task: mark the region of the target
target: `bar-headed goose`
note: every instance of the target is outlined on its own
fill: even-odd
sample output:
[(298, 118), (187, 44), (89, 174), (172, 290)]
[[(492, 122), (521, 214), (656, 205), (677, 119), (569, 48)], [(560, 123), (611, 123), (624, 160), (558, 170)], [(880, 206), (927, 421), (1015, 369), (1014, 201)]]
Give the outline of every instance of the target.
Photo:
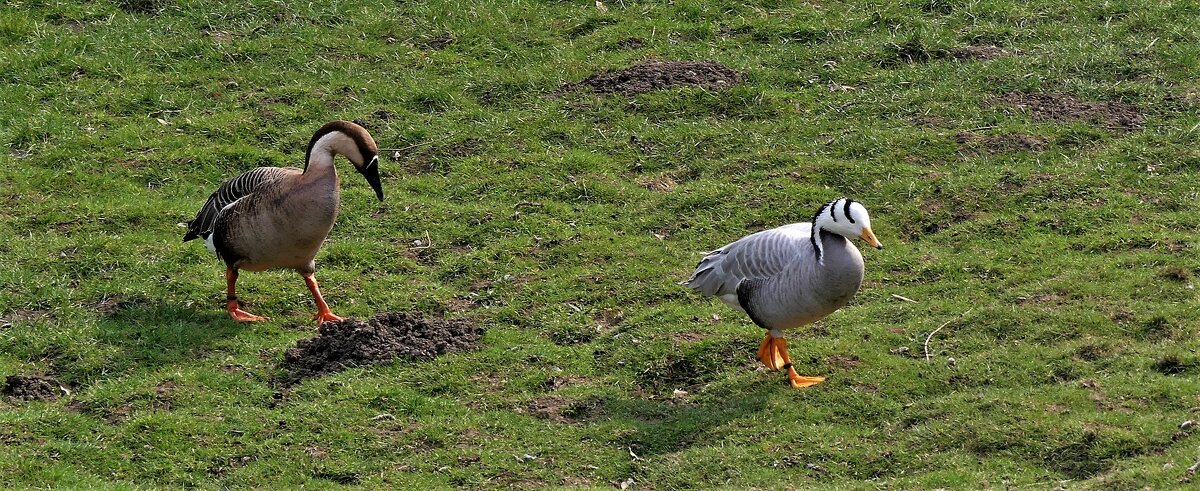
[(316, 319), (318, 323), (342, 319), (332, 313), (323, 298), (314, 277), (316, 254), (334, 224), (339, 209), (339, 179), (334, 167), (335, 155), (344, 155), (366, 179), (381, 201), (383, 196), (378, 169), (377, 146), (364, 127), (348, 121), (332, 121), (319, 128), (308, 143), (304, 170), (291, 167), (259, 167), (221, 184), (199, 211), (195, 219), (189, 222), (184, 242), (197, 238), (204, 238), (207, 247), (226, 263), (227, 309), (232, 318), (241, 323), (268, 319), (239, 309), (235, 288), (239, 270), (293, 269), (302, 275), (314, 298), (317, 308)]
[(860, 238), (879, 250), (883, 247), (872, 232), (868, 212), (862, 204), (846, 198), (840, 198), (824, 205), (816, 213), (811, 223), (795, 223), (749, 235), (705, 255), (691, 278), (681, 284), (703, 294), (716, 296), (726, 304), (745, 313), (758, 325), (768, 331), (758, 351), (758, 359), (772, 370), (785, 369), (793, 388), (807, 387), (822, 382), (825, 378), (799, 376), (792, 365), (783, 331), (811, 323), (828, 315), (849, 302), (859, 289), (864, 276), (864, 261), (858, 249), (847, 239)]

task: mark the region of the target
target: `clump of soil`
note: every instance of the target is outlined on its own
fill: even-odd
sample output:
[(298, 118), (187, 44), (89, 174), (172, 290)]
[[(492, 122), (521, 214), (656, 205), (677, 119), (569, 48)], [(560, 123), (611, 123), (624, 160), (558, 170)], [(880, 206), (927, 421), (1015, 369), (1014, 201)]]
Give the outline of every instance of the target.
[(1045, 150), (1049, 142), (1048, 138), (1042, 136), (1020, 133), (992, 135), (985, 135), (969, 132), (960, 132), (955, 135), (956, 141), (961, 145), (973, 148), (981, 148), (991, 153), (1026, 152), (1036, 152)]
[(1191, 279), (1191, 272), (1188, 270), (1174, 265), (1165, 267), (1160, 273), (1160, 276), (1169, 280), (1181, 282), (1185, 282)]
[(1136, 106), (1122, 102), (1110, 101), (1088, 101), (1061, 94), (1012, 92), (989, 99), (988, 105), (1000, 104), (1009, 105), (1029, 114), (1035, 120), (1056, 121), (1084, 120), (1099, 123), (1110, 129), (1131, 130), (1140, 128), (1143, 118), (1142, 111)]
[(953, 59), (961, 61), (972, 60), (986, 60), (1008, 56), (1014, 54), (1007, 50), (994, 46), (970, 46), (955, 48), (950, 51), (950, 55)]
[(295, 348), (288, 349), (280, 366), (286, 373), (279, 381), (285, 386), (295, 385), (304, 379), (336, 372), (351, 367), (378, 364), (397, 358), (413, 360), (427, 360), (448, 353), (474, 348), (484, 329), (464, 319), (445, 319), (427, 320), (417, 313), (380, 313), (366, 321), (351, 318), (322, 324), (316, 337), (298, 342)]
[(6, 384), (1, 392), (5, 395), (23, 400), (31, 400), (48, 401), (57, 399), (60, 394), (60, 384), (55, 378), (37, 375), (9, 375), (6, 380)]
[(444, 33), (444, 34), (427, 39), (416, 44), (419, 47), (434, 50), (442, 50), (455, 42), (455, 39), (453, 35), (449, 33)]
[(618, 93), (628, 96), (658, 90), (682, 86), (693, 86), (713, 89), (728, 87), (742, 82), (742, 74), (716, 61), (676, 61), (651, 59), (622, 70), (602, 72), (591, 75), (579, 82), (565, 85), (565, 89), (583, 88), (598, 93)]
[(636, 50), (642, 48), (646, 45), (645, 41), (639, 38), (635, 37), (631, 37), (622, 40), (616, 43), (615, 46), (620, 49), (631, 50)]

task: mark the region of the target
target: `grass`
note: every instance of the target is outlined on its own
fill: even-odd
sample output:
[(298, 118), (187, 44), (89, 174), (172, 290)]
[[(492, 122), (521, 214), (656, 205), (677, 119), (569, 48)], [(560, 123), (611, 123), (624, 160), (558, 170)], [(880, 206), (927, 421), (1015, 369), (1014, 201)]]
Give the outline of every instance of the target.
[[(1174, 488), (1190, 482), (1198, 438), (1180, 427), (1200, 406), (1196, 273), (1200, 39), (1197, 3), (952, 1), (830, 2), (609, 1), (603, 13), (590, 2), (200, 2), (150, 0), (106, 2), (8, 1), (0, 11), (0, 313), (0, 374), (51, 374), (73, 393), (51, 403), (0, 399), (0, 483), (5, 487), (471, 487), (614, 486), (633, 478), (636, 488), (736, 487), (863, 488)], [(271, 322), (235, 326), (222, 311), (222, 267), (197, 243), (180, 244), (181, 228), (219, 182), (257, 165), (298, 165), (311, 131), (334, 118), (361, 120), (384, 148), (405, 148), (383, 164), (385, 203), (343, 165), (343, 212), (318, 260), (318, 278), (336, 313), (359, 317), (397, 309), (473, 319), (489, 328), (480, 350), (439, 359), (354, 369), (278, 392), (269, 384), (286, 349), (313, 334), (311, 300), (294, 272), (243, 274), (240, 296)], [(867, 280), (855, 301), (791, 342), (803, 371), (828, 375), (828, 382), (801, 392), (755, 366), (759, 328), (719, 303), (679, 288), (703, 252), (761, 228), (808, 219), (820, 204), (843, 194), (866, 202), (885, 251), (866, 250)], [(718, 61), (744, 74), (745, 83), (723, 90), (680, 88), (629, 96), (561, 90), (562, 85), (649, 58)], [(1015, 91), (1133, 105), (1143, 118), (1137, 128), (1119, 128), (1097, 119), (1042, 119), (996, 98)], [(960, 139), (960, 135), (1040, 138), (1034, 150)], [(955, 49), (995, 45), (1008, 55), (987, 59), (959, 58)]]

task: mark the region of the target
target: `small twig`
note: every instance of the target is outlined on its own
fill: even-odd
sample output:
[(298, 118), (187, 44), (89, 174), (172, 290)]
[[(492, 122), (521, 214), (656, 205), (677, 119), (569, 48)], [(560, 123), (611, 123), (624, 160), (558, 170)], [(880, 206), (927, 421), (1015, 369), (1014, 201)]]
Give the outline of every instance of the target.
[(423, 142), (415, 143), (402, 148), (391, 149), (389, 148), (381, 148), (377, 150), (381, 153), (384, 152), (393, 152), (393, 158), (399, 158), (399, 153), (416, 148), (429, 145), (450, 139), (452, 136), (447, 136), (439, 139)]
[(918, 302), (912, 299), (896, 294), (891, 294), (891, 297), (907, 302), (912, 303), (918, 303)]
[[(423, 245), (411, 247), (410, 250), (419, 250), (428, 249), (432, 247), (432, 241), (428, 231), (425, 231), (425, 240)], [(419, 242), (418, 238), (418, 241), (414, 242)]]
[(526, 201), (521, 201), (513, 205), (513, 208), (516, 209), (523, 207), (538, 208), (542, 208), (544, 204), (534, 202)]
[(957, 318), (949, 320), (944, 323), (937, 328), (928, 335), (924, 343), (924, 351), (925, 357), (927, 364), (930, 360), (929, 347), (929, 343), (931, 339), (935, 334), (955, 320), (961, 319), (971, 312), (974, 309), (969, 309)]
[(967, 132), (971, 132), (987, 130), (994, 129), (998, 127), (999, 126), (992, 125), (988, 125), (990, 126), (983, 126), (972, 128), (963, 131)]

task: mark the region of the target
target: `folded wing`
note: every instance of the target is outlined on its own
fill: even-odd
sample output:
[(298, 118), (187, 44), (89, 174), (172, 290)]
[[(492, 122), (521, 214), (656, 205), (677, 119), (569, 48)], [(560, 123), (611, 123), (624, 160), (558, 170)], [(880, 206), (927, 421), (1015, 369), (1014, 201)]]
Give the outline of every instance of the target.
[(183, 238), (184, 242), (198, 238), (207, 238), (212, 232), (216, 220), (222, 209), (241, 198), (250, 195), (262, 186), (289, 175), (302, 173), (299, 168), (259, 167), (240, 175), (221, 184), (199, 211), (194, 219), (188, 222), (188, 230)]
[(739, 284), (747, 279), (764, 279), (776, 276), (797, 260), (811, 233), (811, 223), (796, 223), (752, 234), (709, 253), (701, 260), (693, 276), (682, 284), (702, 294), (718, 296), (736, 295)]

